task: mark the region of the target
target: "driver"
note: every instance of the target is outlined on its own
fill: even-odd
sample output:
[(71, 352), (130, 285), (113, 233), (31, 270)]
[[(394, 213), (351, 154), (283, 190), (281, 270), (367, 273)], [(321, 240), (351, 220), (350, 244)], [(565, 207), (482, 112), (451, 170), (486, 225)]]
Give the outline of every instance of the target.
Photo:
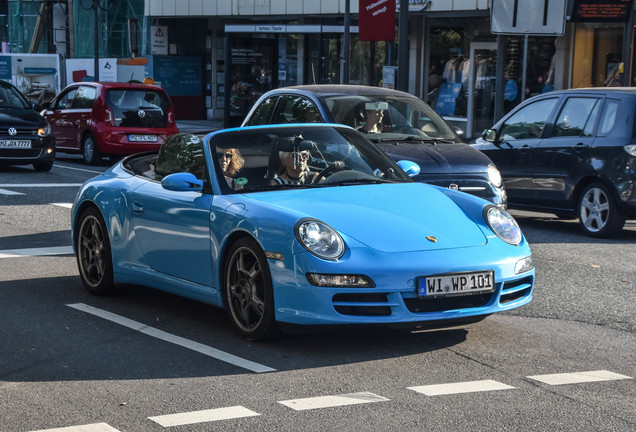
[(276, 174), (272, 179), (270, 183), (272, 185), (297, 184), (311, 184), (316, 176), (317, 174), (310, 171), (308, 167), (308, 164), (311, 159), (310, 151), (304, 150), (303, 151), (293, 152), (279, 152), (279, 157), (283, 167), (281, 172)]

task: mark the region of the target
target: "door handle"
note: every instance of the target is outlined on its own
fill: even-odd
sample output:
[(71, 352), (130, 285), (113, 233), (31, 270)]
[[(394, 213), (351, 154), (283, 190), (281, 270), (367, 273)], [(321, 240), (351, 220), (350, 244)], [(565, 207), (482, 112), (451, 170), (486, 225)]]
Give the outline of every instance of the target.
[(140, 214), (142, 214), (144, 210), (143, 206), (141, 203), (137, 202), (133, 202), (131, 205), (131, 209), (133, 213)]
[(530, 148), (530, 146), (526, 144), (524, 145), (519, 149), (521, 154), (526, 154), (527, 152)]
[(588, 146), (588, 145), (583, 143), (579, 143), (573, 146), (574, 150), (578, 152), (583, 150), (589, 147)]

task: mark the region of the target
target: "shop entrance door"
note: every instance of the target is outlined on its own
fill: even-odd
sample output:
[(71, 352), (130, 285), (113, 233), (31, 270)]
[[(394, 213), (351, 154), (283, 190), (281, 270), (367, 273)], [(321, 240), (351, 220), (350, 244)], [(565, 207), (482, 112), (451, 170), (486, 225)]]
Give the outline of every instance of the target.
[(497, 42), (474, 42), (470, 44), (470, 59), (468, 90), (468, 113), (466, 137), (470, 139), (480, 135), (484, 130), (489, 128), (494, 124), (495, 106)]

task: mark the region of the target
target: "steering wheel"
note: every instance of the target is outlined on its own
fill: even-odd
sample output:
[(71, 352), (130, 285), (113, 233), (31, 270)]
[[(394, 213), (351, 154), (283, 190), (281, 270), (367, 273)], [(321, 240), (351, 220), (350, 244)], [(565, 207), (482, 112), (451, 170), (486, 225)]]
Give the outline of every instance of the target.
[(346, 167), (343, 161), (334, 161), (334, 162), (319, 172), (314, 179), (312, 183), (316, 184), (320, 182), (324, 178), (325, 178), (334, 173), (342, 170)]

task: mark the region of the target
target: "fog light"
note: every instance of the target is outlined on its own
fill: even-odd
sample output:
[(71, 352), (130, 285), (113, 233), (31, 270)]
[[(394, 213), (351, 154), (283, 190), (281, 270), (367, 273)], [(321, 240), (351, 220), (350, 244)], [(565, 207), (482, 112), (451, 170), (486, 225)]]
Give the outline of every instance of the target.
[(314, 286), (329, 287), (338, 287), (361, 288), (372, 288), (376, 286), (371, 279), (366, 276), (362, 275), (332, 274), (322, 274), (308, 273), (306, 276), (308, 281)]
[(50, 154), (54, 152), (54, 149), (52, 148), (47, 148), (46, 151), (47, 154)]
[(518, 261), (515, 266), (515, 274), (518, 274), (526, 272), (531, 270), (534, 268), (531, 257), (527, 257)]

